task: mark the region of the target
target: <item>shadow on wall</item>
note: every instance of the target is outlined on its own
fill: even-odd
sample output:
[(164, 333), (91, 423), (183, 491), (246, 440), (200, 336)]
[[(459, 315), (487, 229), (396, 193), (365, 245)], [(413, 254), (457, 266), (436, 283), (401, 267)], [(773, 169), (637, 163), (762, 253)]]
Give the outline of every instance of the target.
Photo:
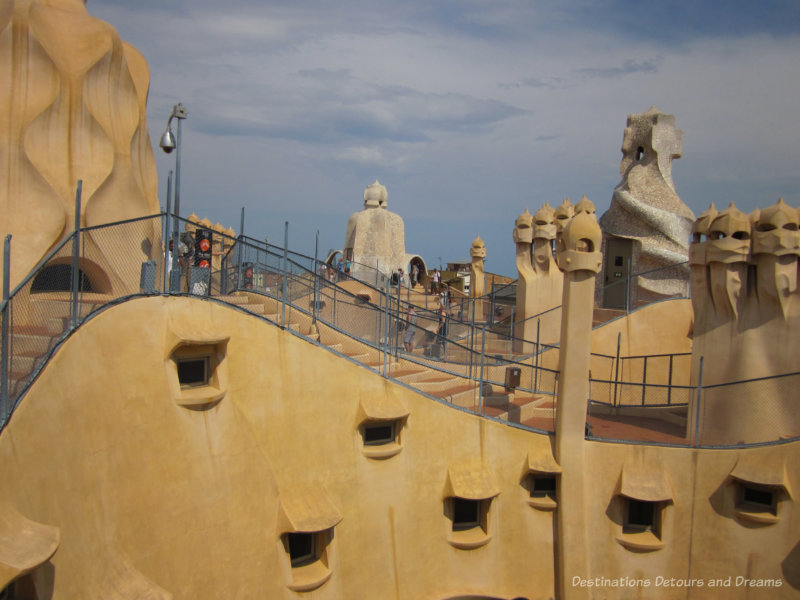
[(800, 590), (800, 542), (798, 542), (781, 563), (782, 573), (784, 580), (788, 582), (793, 588)]

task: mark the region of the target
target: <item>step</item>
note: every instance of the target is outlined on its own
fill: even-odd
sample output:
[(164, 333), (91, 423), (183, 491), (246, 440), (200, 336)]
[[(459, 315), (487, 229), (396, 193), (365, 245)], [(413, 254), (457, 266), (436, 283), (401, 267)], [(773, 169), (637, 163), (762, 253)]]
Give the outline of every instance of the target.
[(541, 416), (545, 417), (554, 416), (554, 412), (552, 408), (546, 410), (542, 409), (536, 409), (536, 404), (539, 398), (532, 396), (525, 396), (523, 397), (516, 397), (510, 402), (503, 404), (493, 404), (486, 403), (486, 408), (492, 410), (498, 418), (516, 423), (521, 423), (535, 416)]
[(12, 345), (14, 354), (29, 355), (42, 355), (50, 349), (55, 337), (51, 335), (32, 334), (24, 333), (14, 333), (12, 336)]
[(265, 308), (263, 304), (244, 304), (240, 306), (249, 312), (256, 315), (261, 316), (265, 316)]
[(463, 382), (462, 384), (445, 389), (433, 395), (458, 406), (472, 410), (477, 399), (476, 388), (476, 384), (469, 382)]
[(422, 380), (430, 376), (431, 372), (430, 370), (421, 368), (417, 369), (409, 368), (404, 369), (393, 370), (390, 374), (391, 377), (399, 381), (406, 383), (413, 384)]
[(55, 317), (46, 317), (36, 320), (35, 324), (25, 325), (18, 325), (12, 328), (12, 335), (16, 333), (55, 336), (59, 336), (69, 328), (70, 318), (54, 316)]
[[(63, 299), (37, 298), (35, 294), (30, 297), (29, 308), (26, 308), (27, 312), (39, 315), (38, 322), (45, 318), (71, 318), (73, 304), (71, 300)], [(78, 305), (78, 312), (81, 317), (86, 316), (97, 308), (106, 304), (116, 299), (111, 296), (104, 296), (103, 298), (90, 301), (88, 300), (79, 300)]]
[(413, 387), (423, 392), (430, 393), (444, 392), (449, 389), (454, 388), (463, 380), (457, 377), (446, 375), (423, 379), (413, 382)]
[(12, 357), (12, 371), (17, 371), (23, 373), (30, 373), (35, 367), (39, 363), (43, 360), (43, 354), (32, 354), (16, 353), (16, 351)]

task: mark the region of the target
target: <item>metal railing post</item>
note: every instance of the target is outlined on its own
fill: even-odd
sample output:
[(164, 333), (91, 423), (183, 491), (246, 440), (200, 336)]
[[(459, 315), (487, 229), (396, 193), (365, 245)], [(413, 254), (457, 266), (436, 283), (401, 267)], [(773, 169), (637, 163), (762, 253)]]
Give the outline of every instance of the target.
[(80, 284), (79, 258), (80, 244), (80, 223), (82, 180), (78, 179), (77, 184), (75, 203), (74, 228), (72, 267), (72, 327), (75, 328), (78, 324), (78, 296)]
[[(399, 323), (401, 316), (401, 287), (400, 283), (399, 272), (397, 275), (397, 322)], [(399, 360), (399, 346), (401, 342), (399, 331), (396, 332), (395, 349), (395, 360)], [(408, 327), (408, 324), (405, 325)]]
[(385, 283), (384, 319), (384, 376), (388, 376), (388, 363), (389, 341), (390, 330), (389, 311), (390, 285), (390, 281), (388, 278)]
[(12, 235), (8, 234), (5, 238), (3, 255), (4, 257), (2, 291), (2, 331), (0, 339), (0, 358), (2, 362), (0, 369), (0, 426), (5, 424), (8, 417), (9, 407), (9, 367), (10, 363), (9, 348), (10, 326), (9, 322), (10, 312), (9, 298), (10, 290), (10, 248)]
[(642, 381), (642, 396), (641, 405), (645, 407), (646, 395), (646, 382), (647, 372), (648, 356), (644, 356), (643, 372)]
[[(173, 172), (170, 170), (168, 174), (167, 182), (165, 222), (164, 225), (164, 238), (165, 242), (164, 257), (163, 280), (163, 290), (166, 294), (171, 288), (171, 274), (177, 260), (176, 252), (177, 244), (173, 243), (173, 238), (171, 234), (171, 192)], [(170, 243), (172, 243), (172, 249), (170, 249)]]
[(671, 406), (671, 393), (673, 374), (673, 361), (674, 355), (670, 353), (669, 358), (669, 371), (668, 376), (667, 399), (667, 404)]
[(694, 443), (694, 447), (699, 447), (700, 443), (699, 437), (700, 419), (700, 413), (702, 398), (702, 391), (703, 387), (702, 383), (703, 375), (703, 368), (704, 358), (702, 355), (699, 360), (698, 377), (698, 381), (696, 397), (695, 422)]
[(281, 324), (284, 328), (286, 325), (286, 304), (288, 284), (288, 238), (289, 222), (285, 220), (284, 241), (283, 264), (282, 272), (283, 270), (282, 291), (282, 311)]
[(626, 300), (625, 302), (626, 314), (630, 313), (631, 299), (630, 295), (631, 293), (631, 260), (629, 257), (627, 260), (626, 287)]
[(616, 408), (618, 399), (619, 370), (620, 353), (621, 343), (621, 332), (618, 332), (617, 342), (617, 346), (615, 364), (614, 387), (614, 399), (613, 404)]
[(512, 307), (511, 312), (509, 328), (509, 358), (512, 358), (513, 354), (513, 344), (514, 322), (514, 307)]
[(485, 404), (483, 390), (484, 367), (485, 363), (485, 341), (486, 325), (484, 324), (482, 328), (482, 335), (481, 358), (480, 372), (479, 391), (479, 402), (480, 414), (483, 415), (484, 413)]
[(470, 334), (469, 357), (470, 357), (469, 370), (469, 379), (471, 380), (473, 377), (474, 349), (475, 320), (475, 301), (473, 300), (472, 304)]
[(495, 302), (495, 286), (493, 282), (491, 292), (490, 313), (487, 319), (485, 319), (491, 326), (494, 322)]
[(243, 254), (244, 248), (244, 207), (241, 208), (240, 225), (240, 229), (236, 244), (237, 248), (236, 250), (237, 264), (237, 272), (236, 291), (242, 289), (243, 267), (244, 258)]
[(318, 311), (318, 291), (319, 287), (318, 282), (318, 275), (319, 271), (318, 260), (319, 238), (319, 230), (316, 231), (314, 261), (312, 267), (313, 267), (312, 280), (314, 284), (313, 293), (312, 325), (316, 324)]
[(223, 235), (220, 240), (220, 253), (221, 258), (220, 263), (220, 270), (219, 274), (220, 278), (220, 295), (224, 296), (227, 295), (228, 273), (228, 255), (226, 251), (225, 244), (226, 239)]
[(539, 366), (540, 344), (540, 318), (537, 318), (536, 339), (536, 348), (534, 358), (534, 386), (533, 388), (534, 394), (538, 388), (538, 374)]

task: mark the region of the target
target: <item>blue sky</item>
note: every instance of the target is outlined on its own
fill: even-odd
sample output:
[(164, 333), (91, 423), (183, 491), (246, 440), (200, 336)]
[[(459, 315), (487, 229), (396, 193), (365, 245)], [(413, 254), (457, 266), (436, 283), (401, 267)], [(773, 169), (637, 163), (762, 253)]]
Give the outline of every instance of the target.
[[(363, 207), (363, 189), (377, 178), (389, 189), (389, 208), (405, 219), (407, 251), (422, 254), (428, 262), (468, 260), (470, 243), (479, 234), (487, 245), (487, 270), (515, 277), (512, 228), (519, 213), (587, 195), (603, 213), (619, 180), (620, 147), (627, 116), (654, 106), (674, 116), (683, 133), (683, 157), (674, 162), (673, 177), (679, 196), (697, 215), (713, 201), (718, 207), (734, 203), (747, 212), (783, 197), (790, 205), (800, 205), (800, 118), (800, 4), (796, 0), (647, 2), (574, 0), (439, 0), (306, 2), (178, 0), (88, 0), (88, 12), (116, 26), (122, 37), (142, 51), (151, 68), (148, 121), (153, 143), (157, 144), (173, 105), (180, 100), (190, 111), (183, 130), (182, 213), (192, 211), (238, 230), (241, 207), (245, 207), (245, 234), (279, 243), (288, 220), (291, 248), (313, 253), (315, 232), (319, 229), (321, 251), (342, 248), (348, 216)], [(175, 160), (156, 149), (162, 205), (167, 172)]]

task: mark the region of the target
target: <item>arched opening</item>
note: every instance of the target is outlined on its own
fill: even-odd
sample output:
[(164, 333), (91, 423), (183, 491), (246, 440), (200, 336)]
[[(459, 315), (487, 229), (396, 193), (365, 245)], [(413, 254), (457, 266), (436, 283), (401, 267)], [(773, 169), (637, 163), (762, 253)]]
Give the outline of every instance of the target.
[(409, 280), (412, 286), (416, 286), (418, 284), (425, 286), (427, 285), (427, 267), (424, 260), (418, 255), (410, 256), (409, 265)]
[(325, 263), (330, 266), (336, 266), (338, 261), (342, 256), (342, 252), (339, 250), (329, 250)]
[[(32, 283), (31, 288), (31, 293), (40, 293), (47, 292), (64, 291), (68, 292), (72, 291), (73, 279), (73, 272), (72, 265), (68, 264), (56, 264), (46, 266), (37, 274)], [(78, 278), (78, 291), (83, 292), (92, 292), (96, 291), (93, 287), (91, 281), (85, 272), (79, 269)]]
[[(31, 293), (62, 292), (71, 292), (73, 284), (73, 267), (71, 258), (62, 258), (48, 264), (37, 273), (31, 284)], [(90, 261), (83, 259), (79, 262), (78, 273), (78, 291), (84, 293), (109, 293), (111, 286), (108, 277), (98, 265)]]
[(644, 157), (645, 152), (643, 147), (641, 146), (640, 145), (637, 149), (636, 154), (636, 161), (641, 161)]

